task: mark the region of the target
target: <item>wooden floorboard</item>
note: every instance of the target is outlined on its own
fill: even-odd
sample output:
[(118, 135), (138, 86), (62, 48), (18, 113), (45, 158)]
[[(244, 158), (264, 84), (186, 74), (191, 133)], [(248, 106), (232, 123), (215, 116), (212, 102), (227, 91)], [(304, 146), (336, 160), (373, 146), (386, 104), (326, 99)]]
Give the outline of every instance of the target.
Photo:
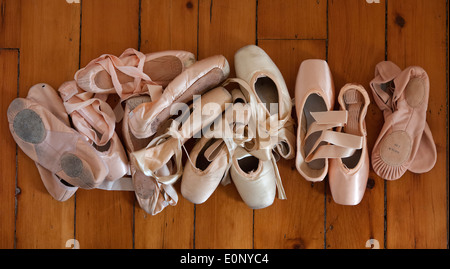
[[(197, 54), (197, 37), (198, 5), (197, 1), (173, 0), (143, 0), (141, 8), (141, 13), (148, 16), (141, 16), (141, 39), (140, 50), (145, 53), (166, 50), (184, 50)], [(194, 242), (194, 205), (180, 195), (180, 181), (173, 185), (178, 193), (178, 202), (176, 206), (169, 206), (156, 216), (151, 216), (141, 209), (137, 203), (135, 207), (135, 247), (140, 249), (147, 248), (185, 249), (193, 248)]]
[[(329, 249), (367, 248), (367, 241), (377, 247), (390, 249), (415, 248), (448, 249), (448, 48), (448, 0), (382, 0), (378, 1), (352, 0), (91, 0), (74, 1), (53, 0), (0, 0), (0, 39), (1, 141), (2, 157), (0, 175), (0, 249), (53, 248), (73, 247), (67, 241), (76, 238), (80, 248), (155, 249), (245, 249), (286, 248)], [(386, 181), (370, 170), (368, 187), (361, 203), (355, 207), (341, 206), (333, 201), (327, 180), (313, 184), (303, 179), (296, 170), (293, 160), (280, 160), (278, 164), (288, 200), (276, 200), (272, 206), (261, 210), (251, 210), (245, 205), (233, 184), (220, 185), (208, 201), (199, 205), (192, 204), (180, 194), (180, 182), (174, 184), (179, 196), (179, 203), (152, 217), (140, 208), (133, 193), (96, 190), (80, 190), (67, 202), (57, 202), (46, 192), (33, 161), (16, 146), (7, 125), (6, 110), (16, 96), (25, 97), (30, 86), (44, 81), (56, 89), (64, 82), (73, 79), (74, 73), (94, 58), (106, 53), (120, 55), (127, 47), (135, 48), (145, 53), (171, 49), (191, 51), (199, 60), (220, 53), (228, 59), (234, 77), (234, 54), (240, 47), (255, 43), (267, 52), (282, 72), (292, 99), (295, 95), (295, 81), (301, 60), (316, 58), (327, 60), (333, 74), (336, 91), (349, 82), (362, 84), (371, 96), (369, 81), (373, 78), (375, 65), (382, 60), (391, 60), (403, 69), (412, 65), (422, 66), (429, 74), (431, 86), (427, 121), (433, 133), (438, 152), (437, 165), (429, 172), (421, 175), (408, 172), (398, 181)], [(368, 146), (371, 150), (383, 124), (383, 115), (372, 101), (367, 114)]]
[[(79, 34), (79, 26), (80, 10), (79, 6), (71, 6), (61, 1), (54, 1), (49, 0), (40, 2), (21, 1), (21, 19), (19, 97), (26, 97), (31, 86), (38, 83), (44, 82), (56, 89), (64, 82), (70, 79), (78, 68)], [(16, 231), (16, 248), (65, 248), (66, 242), (74, 238), (74, 218), (75, 202), (74, 197), (63, 203), (54, 200), (47, 192), (41, 180), (34, 162), (19, 149), (18, 154), (18, 160), (17, 187), (21, 190), (17, 198)]]
[(448, 188), (448, 149), (446, 128), (448, 113), (445, 109), (448, 107), (446, 78), (448, 74), (446, 70), (446, 6), (445, 1), (403, 0), (399, 1), (389, 1), (388, 6), (387, 29), (388, 33), (387, 42), (387, 57), (402, 69), (411, 66), (419, 66), (425, 69), (429, 77), (430, 83), (430, 89), (427, 118), (437, 148), (438, 160), (435, 166), (430, 172), (422, 174), (414, 174), (408, 171), (401, 179), (387, 183), (387, 248), (448, 248), (448, 228), (448, 210), (447, 206), (448, 192), (442, 191)]
[[(16, 203), (15, 199), (16, 183), (16, 148), (15, 143), (10, 133), (9, 125), (7, 120), (2, 120), (0, 126), (0, 147), (3, 153), (0, 162), (0, 178), (2, 182), (0, 189), (0, 249), (11, 249), (15, 247), (15, 209)], [(19, 53), (17, 49), (0, 49), (0, 83), (2, 91), (2, 101), (0, 104), (0, 114), (6, 115), (9, 103), (17, 97), (18, 87), (17, 82), (19, 58)]]
[[(89, 248), (133, 248), (133, 242), (134, 192), (124, 192), (97, 190), (78, 190), (76, 200), (76, 237), (82, 247)], [(119, 56), (127, 48), (137, 49), (139, 36), (139, 1), (135, 0), (131, 1), (127, 0), (113, 1), (104, 0), (83, 1), (82, 6), (80, 57), (80, 67), (83, 67), (93, 59), (103, 54), (108, 53)], [(100, 16), (98, 10), (101, 10)]]
[[(230, 65), (231, 71), (229, 76), (234, 76), (234, 55), (240, 47), (256, 43), (256, 0), (234, 0), (230, 1), (226, 0), (199, 0), (199, 22), (198, 55), (200, 59), (219, 54), (225, 55)], [(195, 248), (253, 248), (253, 211), (244, 204), (233, 184), (225, 186), (220, 185), (212, 196), (205, 203), (196, 206), (195, 244)]]
[[(368, 150), (371, 152), (378, 133), (382, 126), (383, 117), (381, 112), (373, 100), (369, 84), (374, 75), (374, 66), (385, 59), (385, 18), (386, 2), (381, 0), (379, 4), (369, 4), (364, 1), (354, 0), (347, 1), (330, 1), (328, 9), (328, 30), (329, 34), (328, 45), (328, 61), (334, 80), (336, 97), (344, 85), (348, 83), (354, 83), (362, 85), (370, 96), (371, 102), (365, 120), (368, 132), (367, 139)], [(343, 206), (335, 203), (332, 197), (328, 182), (327, 186), (326, 225), (326, 247), (331, 249), (348, 248), (365, 248), (368, 240), (376, 240), (380, 246), (384, 246), (384, 180), (378, 176), (371, 169), (369, 177), (369, 183), (361, 203), (356, 206)], [(339, 110), (339, 105), (336, 101), (335, 108)]]
[[(298, 172), (295, 166), (295, 160), (282, 160), (277, 163), (286, 193), (287, 199), (283, 200), (276, 199), (273, 205), (265, 209), (255, 210), (254, 231), (255, 248), (261, 249), (268, 248), (275, 248), (279, 249), (288, 248), (307, 248), (319, 249), (324, 247), (324, 218), (325, 214), (324, 199), (324, 182), (311, 183), (305, 180)], [(259, 40), (258, 45), (266, 51), (280, 69), (286, 82), (291, 98), (295, 97), (295, 83), (301, 61), (308, 59), (326, 59), (326, 40)], [(293, 115), (297, 114), (294, 107)]]

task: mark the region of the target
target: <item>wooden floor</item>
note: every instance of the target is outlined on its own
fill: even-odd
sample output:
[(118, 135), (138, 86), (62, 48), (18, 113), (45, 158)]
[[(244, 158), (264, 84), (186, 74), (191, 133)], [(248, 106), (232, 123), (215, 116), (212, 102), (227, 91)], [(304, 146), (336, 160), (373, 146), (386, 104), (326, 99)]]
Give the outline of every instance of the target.
[[(289, 248), (328, 249), (380, 247), (389, 249), (404, 248), (448, 248), (448, 54), (448, 4), (446, 0), (382, 0), (378, 3), (360, 0), (94, 0), (33, 0), (1, 0), (0, 37), (1, 142), (0, 193), (0, 248), (69, 248), (74, 241), (81, 248), (163, 248), (167, 249), (240, 248)], [(357, 207), (341, 206), (333, 202), (327, 181), (312, 184), (303, 179), (295, 168), (293, 160), (278, 163), (288, 199), (277, 201), (267, 209), (251, 210), (242, 201), (233, 184), (219, 187), (210, 199), (202, 205), (194, 205), (182, 197), (176, 207), (169, 207), (156, 216), (147, 215), (135, 201), (134, 193), (96, 190), (79, 190), (74, 197), (63, 203), (55, 201), (45, 190), (34, 163), (17, 147), (10, 134), (6, 117), (6, 110), (11, 101), (18, 96), (24, 97), (32, 85), (43, 81), (57, 88), (64, 82), (72, 79), (75, 72), (97, 56), (106, 53), (119, 55), (124, 49), (132, 47), (145, 52), (173, 49), (192, 51), (199, 59), (222, 53), (229, 60), (233, 77), (234, 52), (246, 44), (257, 44), (271, 56), (283, 74), (293, 98), (295, 80), (301, 61), (311, 58), (327, 59), (334, 77), (336, 90), (349, 82), (361, 83), (368, 91), (376, 63), (390, 59), (402, 68), (417, 64), (427, 71), (432, 83), (427, 118), (437, 146), (438, 160), (433, 170), (425, 174), (407, 173), (397, 181), (387, 182), (371, 171), (364, 199)], [(372, 102), (366, 117), (370, 150), (383, 124), (383, 117), (377, 106)]]

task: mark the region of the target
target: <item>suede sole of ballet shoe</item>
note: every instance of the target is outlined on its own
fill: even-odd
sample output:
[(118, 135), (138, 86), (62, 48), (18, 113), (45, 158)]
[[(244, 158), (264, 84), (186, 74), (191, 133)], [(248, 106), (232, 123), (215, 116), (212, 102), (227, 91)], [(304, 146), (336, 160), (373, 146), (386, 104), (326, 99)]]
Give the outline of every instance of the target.
[(427, 77), (425, 71), (419, 68), (409, 68), (411, 69), (403, 71), (411, 77), (406, 84), (402, 93), (404, 99), (399, 99), (397, 106), (402, 106), (386, 119), (385, 125), (382, 129), (372, 152), (372, 163), (374, 171), (380, 176), (388, 180), (394, 180), (398, 179), (405, 173), (417, 154), (424, 131), (426, 123), (426, 112), (428, 97), (429, 86)]
[[(16, 98), (10, 105), (7, 112), (10, 125), (10, 130), (16, 142), (25, 154), (45, 168), (72, 185), (83, 188), (93, 188), (100, 184), (106, 175), (106, 169), (103, 163), (96, 154), (94, 149), (81, 138), (74, 130), (67, 126), (43, 107), (29, 100), (21, 98)], [(89, 162), (95, 162), (100, 170), (94, 172), (86, 160), (83, 160), (80, 156), (89, 157)], [(50, 143), (51, 140), (56, 143)]]

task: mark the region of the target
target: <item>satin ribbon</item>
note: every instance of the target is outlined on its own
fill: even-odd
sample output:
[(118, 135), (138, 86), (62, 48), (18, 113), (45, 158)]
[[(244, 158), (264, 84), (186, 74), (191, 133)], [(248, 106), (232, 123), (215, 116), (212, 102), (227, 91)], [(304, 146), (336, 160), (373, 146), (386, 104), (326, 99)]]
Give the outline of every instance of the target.
[[(86, 67), (76, 72), (75, 79), (77, 80), (79, 72), (84, 69), (88, 69), (93, 66), (98, 65), (102, 66), (110, 76), (115, 90), (122, 100), (125, 100), (131, 97), (142, 93), (143, 89), (145, 89), (142, 84), (155, 84), (148, 75), (143, 72), (146, 56), (141, 52), (131, 48), (127, 48), (119, 57), (109, 54), (104, 54), (88, 63)], [(121, 84), (118, 78), (117, 72), (116, 69), (129, 76), (134, 78), (132, 86), (127, 83)], [(128, 66), (123, 61), (125, 57), (135, 56), (138, 60), (137, 66)], [(144, 81), (144, 83), (140, 82)]]
[[(228, 78), (223, 84), (224, 87), (231, 83), (236, 83), (241, 86), (241, 89), (245, 96), (250, 107), (251, 115), (248, 124), (249, 137), (252, 138), (245, 142), (252, 142), (253, 146), (249, 148), (248, 143), (244, 143), (244, 148), (252, 155), (263, 161), (270, 160), (274, 167), (276, 178), (276, 183), (279, 199), (286, 199), (286, 195), (284, 189), (281, 178), (273, 151), (279, 142), (279, 135), (283, 133), (279, 131), (293, 124), (293, 120), (288, 117), (282, 119), (278, 119), (279, 115), (278, 113), (272, 115), (268, 118), (261, 104), (259, 104), (256, 97), (247, 82), (239, 78)], [(231, 141), (228, 141), (232, 150), (234, 146)], [(272, 128), (274, 121), (276, 124), (276, 128)], [(269, 138), (263, 141), (261, 138)]]
[[(147, 176), (155, 178), (157, 181), (167, 185), (175, 183), (181, 176), (183, 171), (182, 168), (182, 136), (178, 131), (176, 121), (173, 121), (171, 126), (167, 132), (153, 139), (146, 148), (131, 153), (131, 159), (139, 170), (143, 172)], [(165, 176), (158, 176), (156, 172), (166, 164), (175, 155), (175, 173)], [(158, 158), (154, 158), (153, 153), (159, 154)], [(151, 160), (151, 162), (145, 161), (146, 160)], [(161, 158), (163, 154), (165, 158)]]
[[(310, 162), (317, 159), (328, 158), (344, 158), (352, 156), (356, 150), (362, 148), (364, 141), (364, 137), (361, 136), (333, 131), (332, 129), (336, 127), (342, 127), (347, 123), (348, 111), (326, 111), (324, 112), (309, 112), (315, 121), (310, 126), (302, 143), (302, 147), (304, 147), (306, 142), (311, 135), (317, 132), (321, 132), (320, 137), (315, 142), (305, 159), (306, 162)], [(330, 144), (323, 144), (322, 142), (332, 143)]]

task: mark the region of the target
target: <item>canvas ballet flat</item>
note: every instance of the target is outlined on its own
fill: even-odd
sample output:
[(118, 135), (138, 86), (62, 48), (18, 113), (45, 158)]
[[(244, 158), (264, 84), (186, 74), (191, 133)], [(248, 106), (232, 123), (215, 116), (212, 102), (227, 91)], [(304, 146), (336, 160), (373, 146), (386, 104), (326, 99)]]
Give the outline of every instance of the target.
[[(68, 127), (70, 126), (70, 122), (62, 101), (58, 94), (49, 84), (44, 83), (40, 83), (32, 86), (29, 90), (26, 98), (40, 104), (44, 107), (48, 109), (50, 113), (51, 113)], [(57, 175), (43, 167), (37, 162), (35, 162), (37, 168), (41, 179), (47, 191), (55, 200), (63, 202), (72, 197), (78, 189), (78, 187), (72, 185), (58, 177)]]
[[(159, 213), (169, 205), (174, 206), (178, 203), (178, 195), (172, 184), (163, 184), (159, 182), (152, 176), (147, 176), (135, 166), (133, 162), (130, 162), (130, 172), (136, 199), (140, 207), (148, 214), (155, 215)], [(125, 147), (129, 155), (133, 152), (144, 148), (149, 144), (151, 140), (150, 138), (140, 139), (136, 138), (131, 132), (128, 127), (129, 114), (134, 110), (137, 105), (158, 99), (162, 92), (153, 92), (151, 96), (147, 95), (132, 97), (125, 101), (124, 117), (122, 123), (122, 135)], [(171, 162), (169, 162), (154, 173), (159, 176), (167, 176), (173, 173), (174, 168)]]
[(151, 104), (143, 103), (135, 108), (129, 120), (129, 128), (136, 138), (144, 138), (153, 136), (158, 130), (170, 117), (170, 110), (173, 104), (178, 103), (187, 103), (191, 101), (194, 95), (200, 95), (217, 86), (229, 76), (229, 64), (225, 57), (221, 55), (216, 55), (201, 60), (194, 63), (171, 81), (164, 90), (160, 98)]
[(104, 180), (111, 182), (123, 177), (129, 173), (129, 162), (124, 148), (115, 130), (116, 122), (115, 114), (110, 106), (106, 102), (107, 94), (95, 94), (84, 91), (78, 87), (75, 81), (69, 81), (64, 83), (59, 87), (58, 91), (62, 97), (65, 108), (70, 117), (75, 128), (80, 134), (86, 137), (86, 141), (92, 144), (97, 151), (98, 155), (103, 159), (108, 168), (108, 173)]
[(93, 60), (84, 67), (76, 72), (74, 78), (80, 88), (87, 92), (98, 93), (117, 93), (123, 101), (147, 90), (142, 85), (158, 85), (164, 87), (189, 66), (195, 62), (195, 57), (191, 52), (173, 50), (157, 52), (145, 54), (136, 50), (129, 48), (122, 53), (119, 57), (109, 54), (105, 54)]
[[(402, 70), (392, 62), (388, 61), (385, 61), (378, 63), (375, 69), (375, 78), (370, 83), (370, 84), (375, 102), (382, 112), (385, 119), (389, 118), (394, 111), (393, 102), (392, 100), (395, 87), (394, 79), (400, 74)], [(437, 158), (437, 152), (435, 143), (429, 126), (425, 121), (425, 127), (415, 156), (408, 168), (408, 170), (414, 173), (424, 173), (430, 171), (435, 165)]]
[(349, 134), (361, 137), (362, 141), (362, 148), (356, 150), (352, 155), (345, 158), (330, 158), (329, 165), (328, 178), (333, 199), (337, 204), (346, 205), (356, 205), (360, 203), (363, 198), (365, 191), (369, 174), (369, 168), (370, 164), (366, 138), (367, 134), (365, 118), (370, 100), (369, 96), (365, 89), (361, 85), (353, 84), (346, 84), (340, 91), (338, 98), (338, 102), (340, 105), (340, 110), (344, 110), (348, 112), (348, 118), (345, 125), (337, 128), (338, 132)]
[(26, 155), (46, 169), (50, 171), (73, 186), (89, 189), (94, 188), (100, 185), (108, 173), (108, 169), (102, 159), (97, 155), (96, 151), (81, 135), (61, 121), (46, 108), (31, 100), (24, 98), (16, 98), (9, 106), (7, 112), (10, 130), (13, 137), (18, 145)]
[[(428, 105), (429, 91), (429, 79), (425, 70), (417, 66), (412, 66), (403, 70), (387, 84), (379, 84), (375, 82), (371, 82), (371, 87), (375, 100), (380, 107), (383, 102), (392, 108), (391, 112), (387, 109), (384, 110), (384, 117), (385, 121), (373, 148), (372, 153), (372, 166), (377, 175), (388, 180), (395, 180), (400, 178), (409, 168), (412, 164), (416, 164), (415, 159), (420, 148), (424, 162), (423, 166), (418, 165), (416, 169), (424, 171), (433, 166), (435, 162), (435, 144), (431, 142), (425, 142), (432, 140), (431, 132), (426, 132), (426, 113)], [(396, 68), (392, 64), (388, 64), (391, 70)], [(381, 72), (386, 71), (387, 68), (382, 67)]]

